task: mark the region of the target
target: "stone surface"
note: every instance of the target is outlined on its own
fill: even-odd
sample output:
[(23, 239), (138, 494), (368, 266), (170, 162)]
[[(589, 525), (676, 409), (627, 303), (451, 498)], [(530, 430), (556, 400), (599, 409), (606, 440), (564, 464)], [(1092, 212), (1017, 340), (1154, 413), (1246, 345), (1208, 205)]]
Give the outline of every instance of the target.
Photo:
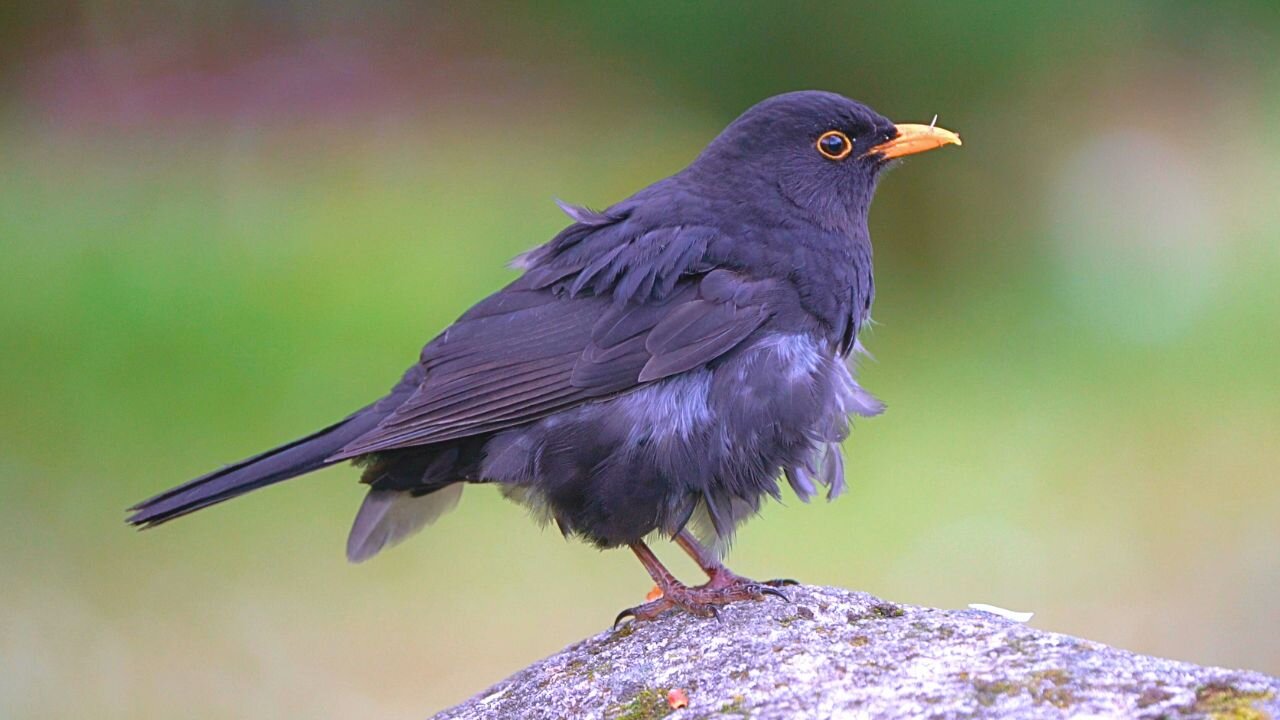
[[(516, 718), (606, 718), (622, 720), (716, 718), (1204, 718), (1250, 720), (1280, 716), (1280, 679), (1258, 673), (1199, 666), (1134, 654), (1089, 641), (1039, 630), (978, 610), (951, 611), (893, 604), (866, 594), (839, 589), (807, 586), (788, 588), (791, 603), (776, 600), (735, 604), (722, 610), (720, 622), (677, 614), (599, 634), (538, 662), (463, 703), (436, 716), (441, 719)], [(668, 692), (682, 689), (689, 707), (672, 710)]]

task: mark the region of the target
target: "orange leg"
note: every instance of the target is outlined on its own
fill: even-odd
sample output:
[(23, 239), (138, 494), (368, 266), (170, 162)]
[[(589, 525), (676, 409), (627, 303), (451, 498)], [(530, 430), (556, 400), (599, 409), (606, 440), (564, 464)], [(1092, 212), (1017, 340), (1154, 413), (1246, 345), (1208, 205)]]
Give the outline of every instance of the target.
[(780, 579), (771, 580), (760, 583), (743, 578), (730, 571), (716, 556), (702, 545), (686, 530), (681, 530), (673, 539), (695, 562), (709, 578), (708, 586), (719, 588), (728, 587), (735, 584), (757, 584), (773, 587), (779, 587), (799, 584), (796, 580)]

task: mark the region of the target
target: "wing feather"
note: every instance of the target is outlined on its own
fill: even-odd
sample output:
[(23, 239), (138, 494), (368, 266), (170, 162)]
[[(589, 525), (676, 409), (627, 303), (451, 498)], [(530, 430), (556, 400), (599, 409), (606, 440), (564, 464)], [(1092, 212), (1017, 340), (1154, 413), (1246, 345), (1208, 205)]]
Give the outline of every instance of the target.
[(583, 403), (624, 392), (646, 383), (705, 365), (733, 349), (769, 319), (773, 282), (752, 282), (722, 269), (705, 275), (687, 278), (662, 300), (621, 303), (602, 296), (572, 296), (549, 289), (532, 291), (508, 288), (515, 298), (491, 297), (461, 319), (422, 351), (423, 380), (413, 393), (374, 429), (344, 447), (333, 459), (347, 458), (379, 451), (446, 441), (514, 427)]

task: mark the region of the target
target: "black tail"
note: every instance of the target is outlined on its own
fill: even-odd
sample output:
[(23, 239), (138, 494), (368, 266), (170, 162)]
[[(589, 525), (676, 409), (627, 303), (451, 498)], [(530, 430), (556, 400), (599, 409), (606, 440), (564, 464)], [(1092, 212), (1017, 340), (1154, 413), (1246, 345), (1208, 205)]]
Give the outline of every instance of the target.
[(136, 526), (151, 527), (254, 490), (316, 470), (331, 464), (327, 459), (348, 443), (376, 426), (380, 415), (370, 407), (320, 431), (192, 480), (133, 506), (127, 522)]

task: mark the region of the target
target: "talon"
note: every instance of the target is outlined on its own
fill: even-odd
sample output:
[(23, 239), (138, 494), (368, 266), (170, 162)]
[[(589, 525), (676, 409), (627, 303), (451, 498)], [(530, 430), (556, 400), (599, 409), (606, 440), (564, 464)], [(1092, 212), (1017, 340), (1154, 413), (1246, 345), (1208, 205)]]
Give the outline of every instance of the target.
[(781, 579), (775, 579), (767, 581), (763, 584), (774, 587), (797, 586), (801, 584), (793, 579), (783, 578)]
[(629, 608), (620, 612), (615, 619), (612, 627), (616, 630), (621, 622), (628, 617), (635, 618), (636, 616), (633, 608)]
[(784, 601), (789, 603), (790, 601), (789, 597), (784, 593), (770, 586), (766, 585), (761, 587), (757, 590), (760, 594), (774, 596), (780, 598)]
[(723, 622), (719, 609), (713, 605), (708, 605), (707, 608), (709, 611), (710, 616), (714, 618), (718, 622)]

